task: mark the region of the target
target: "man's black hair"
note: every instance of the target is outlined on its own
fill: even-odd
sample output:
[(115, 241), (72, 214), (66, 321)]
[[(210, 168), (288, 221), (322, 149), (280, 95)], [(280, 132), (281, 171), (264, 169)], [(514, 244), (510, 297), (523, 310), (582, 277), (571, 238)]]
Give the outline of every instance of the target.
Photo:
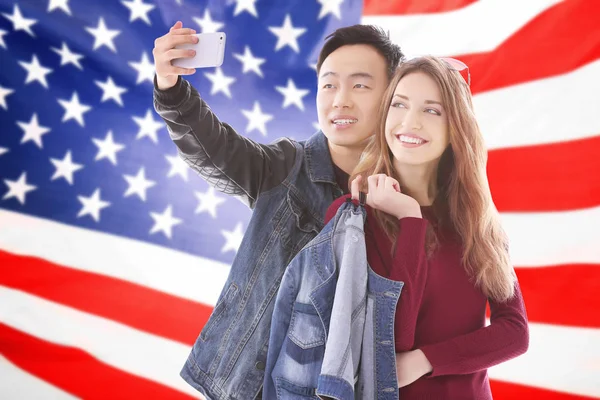
[(393, 43), (383, 29), (372, 25), (357, 24), (356, 25), (340, 28), (335, 31), (326, 37), (326, 42), (321, 51), (317, 63), (317, 73), (319, 73), (324, 60), (333, 52), (339, 48), (346, 45), (357, 45), (362, 44), (371, 46), (384, 57), (387, 67), (388, 77), (391, 78), (398, 66), (399, 62), (405, 58), (399, 46)]

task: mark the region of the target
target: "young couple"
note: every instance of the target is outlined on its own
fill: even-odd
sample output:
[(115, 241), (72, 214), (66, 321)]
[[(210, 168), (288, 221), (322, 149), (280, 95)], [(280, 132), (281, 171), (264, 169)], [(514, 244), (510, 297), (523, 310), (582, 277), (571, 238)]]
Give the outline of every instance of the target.
[[(155, 74), (154, 107), (164, 120), (181, 157), (209, 183), (222, 192), (242, 198), (254, 211), (222, 292), (210, 318), (202, 330), (180, 375), (209, 399), (255, 399), (261, 396), (274, 301), (286, 266), (303, 247), (315, 237), (349, 196), (355, 199), (366, 192), (367, 221), (365, 227), (368, 263), (374, 272), (388, 279), (405, 282), (396, 309), (394, 333), (399, 394), (401, 399), (492, 399), (487, 368), (524, 353), (528, 346), (527, 317), (516, 277), (509, 260), (507, 242), (494, 207), (486, 178), (486, 149), (474, 115), (468, 83), (458, 72), (457, 61), (426, 57), (403, 62), (401, 50), (378, 28), (360, 25), (339, 29), (329, 36), (318, 58), (317, 110), (321, 130), (303, 142), (284, 138), (270, 144), (260, 144), (242, 136), (215, 116), (194, 87), (181, 77), (195, 72), (170, 65), (173, 58), (192, 56), (187, 50), (175, 50), (176, 45), (194, 41), (193, 32), (177, 22), (169, 32), (154, 42)], [(491, 324), (486, 326), (486, 305), (490, 303)]]

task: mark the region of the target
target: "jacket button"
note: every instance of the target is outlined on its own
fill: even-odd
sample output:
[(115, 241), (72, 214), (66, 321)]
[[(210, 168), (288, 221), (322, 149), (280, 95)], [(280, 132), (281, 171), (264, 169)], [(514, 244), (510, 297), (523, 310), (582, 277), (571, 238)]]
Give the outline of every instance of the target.
[(257, 361), (255, 365), (256, 369), (260, 370), (264, 370), (265, 368), (265, 363), (261, 361)]

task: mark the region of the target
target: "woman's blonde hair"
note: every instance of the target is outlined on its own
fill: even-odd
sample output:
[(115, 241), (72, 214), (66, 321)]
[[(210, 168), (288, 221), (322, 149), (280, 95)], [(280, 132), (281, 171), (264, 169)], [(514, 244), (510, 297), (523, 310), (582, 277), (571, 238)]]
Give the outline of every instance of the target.
[[(361, 160), (351, 175), (350, 182), (358, 175), (363, 175), (363, 188), (366, 192), (367, 176), (381, 173), (399, 179), (392, 162), (393, 156), (387, 144), (385, 132), (386, 119), (396, 87), (401, 79), (409, 74), (417, 72), (425, 73), (435, 81), (441, 92), (443, 106), (447, 116), (449, 133), (449, 145), (442, 155), (439, 162), (437, 178), (437, 193), (432, 208), (441, 226), (448, 225), (460, 236), (463, 247), (463, 266), (468, 274), (487, 297), (496, 301), (505, 301), (513, 296), (516, 277), (508, 253), (508, 240), (501, 226), (498, 213), (493, 203), (486, 174), (487, 151), (474, 113), (470, 88), (460, 74), (440, 58), (428, 56), (414, 59), (402, 63), (393, 77), (380, 106), (376, 133), (362, 155)], [(374, 209), (375, 216), (392, 242), (396, 243), (399, 226), (396, 217)], [(429, 233), (427, 243), (428, 248), (435, 248), (437, 235)]]

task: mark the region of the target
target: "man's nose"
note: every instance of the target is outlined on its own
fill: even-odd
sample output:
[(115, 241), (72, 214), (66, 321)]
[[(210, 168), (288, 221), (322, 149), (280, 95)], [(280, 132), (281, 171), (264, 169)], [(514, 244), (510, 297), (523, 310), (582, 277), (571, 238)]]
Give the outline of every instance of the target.
[(348, 90), (343, 89), (339, 89), (336, 94), (334, 100), (333, 106), (336, 108), (349, 108), (353, 105), (352, 104), (351, 96)]

